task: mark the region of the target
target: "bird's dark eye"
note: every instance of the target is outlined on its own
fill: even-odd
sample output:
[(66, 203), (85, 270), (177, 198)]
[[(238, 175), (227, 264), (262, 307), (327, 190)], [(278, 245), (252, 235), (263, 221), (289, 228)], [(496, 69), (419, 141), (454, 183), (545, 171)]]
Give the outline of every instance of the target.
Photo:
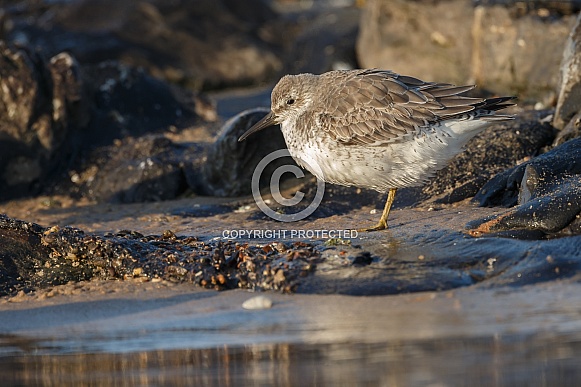
[(287, 105), (291, 105), (294, 104), (295, 100), (296, 99), (291, 99), (293, 98), (289, 99), (286, 101)]

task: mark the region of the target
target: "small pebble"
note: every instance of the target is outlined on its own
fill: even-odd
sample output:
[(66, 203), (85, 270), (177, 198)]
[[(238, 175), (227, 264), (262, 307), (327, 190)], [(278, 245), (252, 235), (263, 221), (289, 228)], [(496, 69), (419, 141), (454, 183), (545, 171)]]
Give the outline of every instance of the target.
[(272, 300), (267, 297), (263, 296), (257, 296), (251, 298), (247, 300), (242, 304), (242, 308), (249, 310), (255, 310), (268, 309), (272, 307)]

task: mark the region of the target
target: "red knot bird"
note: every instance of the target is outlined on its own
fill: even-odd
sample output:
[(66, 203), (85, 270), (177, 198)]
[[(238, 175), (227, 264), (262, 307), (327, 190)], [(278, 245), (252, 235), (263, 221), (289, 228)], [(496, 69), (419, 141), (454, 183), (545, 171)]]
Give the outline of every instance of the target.
[(475, 87), (423, 81), (413, 77), (400, 75), (388, 70), (360, 69), (332, 71), (320, 75), (306, 74), (284, 76), (273, 89), (271, 97), (271, 112), (241, 136), (239, 141), (262, 129), (279, 124), (290, 154), (300, 166), (307, 169), (319, 179), (329, 183), (372, 189), (388, 195), (382, 215), (377, 225), (362, 230), (373, 231), (387, 228), (387, 219), (398, 188), (421, 186), (439, 170), (445, 167), (451, 158), (460, 153), (468, 141), (492, 123), (512, 119), (512, 115), (496, 113), (512, 104), (514, 97), (476, 98), (461, 95)]

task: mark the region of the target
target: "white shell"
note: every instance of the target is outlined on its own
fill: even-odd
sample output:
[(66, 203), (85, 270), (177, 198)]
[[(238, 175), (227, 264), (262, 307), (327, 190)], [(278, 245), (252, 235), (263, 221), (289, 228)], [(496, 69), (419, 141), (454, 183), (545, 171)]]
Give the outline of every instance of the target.
[(271, 308), (273, 303), (272, 300), (267, 297), (263, 296), (256, 296), (247, 300), (242, 304), (242, 308), (249, 310), (256, 310), (267, 309)]

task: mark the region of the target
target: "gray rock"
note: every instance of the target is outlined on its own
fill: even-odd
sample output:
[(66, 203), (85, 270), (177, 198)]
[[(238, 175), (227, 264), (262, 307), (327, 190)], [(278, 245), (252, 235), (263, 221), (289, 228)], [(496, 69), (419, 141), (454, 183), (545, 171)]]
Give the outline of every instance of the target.
[(581, 14), (567, 39), (562, 59), (561, 68), (561, 82), (559, 88), (558, 100), (554, 117), (553, 124), (557, 129), (563, 129), (571, 120), (575, 114), (581, 112)]
[(469, 2), (461, 0), (439, 2), (429, 5), (423, 2), (376, 0), (366, 1), (360, 24), (360, 31), (357, 43), (357, 54), (360, 65), (364, 68), (384, 68), (408, 75), (417, 76), (423, 79), (462, 84), (470, 77), (471, 53), (471, 21), (473, 17), (473, 8)]
[(572, 117), (568, 124), (561, 130), (558, 133), (553, 143), (553, 146), (557, 146), (562, 144), (565, 142), (574, 138), (581, 137), (581, 111)]
[(565, 43), (576, 18), (574, 14), (564, 15), (559, 17), (551, 15), (540, 17), (541, 13), (534, 11), (521, 15), (502, 5), (475, 8), (472, 30), (474, 35), (472, 48), (471, 77), (477, 84), (495, 93), (515, 93), (522, 100), (545, 101), (553, 98), (558, 85), (558, 71)]
[(412, 2), (381, 0), (369, 0), (366, 5), (361, 22), (361, 30), (357, 45), (358, 60), (363, 67), (386, 68), (425, 79), (458, 84), (473, 82), (482, 88), (498, 94), (518, 94), (521, 99), (526, 98), (537, 100), (549, 99), (558, 85), (558, 71), (565, 41), (575, 21), (575, 16), (571, 15), (539, 17), (538, 12), (531, 12), (518, 16), (511, 7), (499, 5), (473, 7), (469, 1), (453, 0), (437, 2)]

